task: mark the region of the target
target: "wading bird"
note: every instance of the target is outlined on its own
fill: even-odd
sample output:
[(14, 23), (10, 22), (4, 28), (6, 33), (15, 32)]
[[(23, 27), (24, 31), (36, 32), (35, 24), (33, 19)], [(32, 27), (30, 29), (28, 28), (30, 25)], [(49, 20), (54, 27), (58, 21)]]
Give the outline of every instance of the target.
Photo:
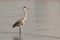
[(25, 23), (27, 16), (27, 9), (30, 9), (25, 6), (23, 8), (24, 13), (25, 13), (23, 17), (21, 17), (21, 19), (14, 23), (12, 27), (15, 28), (13, 27), (19, 26), (19, 39), (21, 36), (21, 26)]

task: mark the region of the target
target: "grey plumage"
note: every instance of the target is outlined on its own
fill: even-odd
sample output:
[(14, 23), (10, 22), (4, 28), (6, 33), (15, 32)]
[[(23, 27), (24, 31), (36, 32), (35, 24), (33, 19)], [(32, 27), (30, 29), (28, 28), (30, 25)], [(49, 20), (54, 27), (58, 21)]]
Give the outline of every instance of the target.
[(15, 22), (15, 24), (13, 24), (12, 28), (13, 26), (13, 28), (17, 26), (20, 26), (21, 25), (22, 27), (23, 23), (22, 21), (24, 20), (20, 20), (20, 21)]
[(15, 28), (13, 27), (19, 26), (20, 23), (22, 23), (18, 21), (11, 27)]
[(19, 26), (19, 40), (20, 40), (21, 34), (21, 26), (25, 23), (27, 15), (27, 9), (30, 9), (25, 6), (23, 8), (24, 13), (25, 13), (23, 17), (21, 19), (14, 23), (12, 27), (15, 28), (13, 27)]
[(24, 15), (21, 19), (22, 20), (19, 20), (13, 24), (12, 28), (13, 26), (13, 28), (17, 26), (22, 26), (25, 22), (27, 15), (27, 9), (25, 5), (23, 8), (25, 14)]

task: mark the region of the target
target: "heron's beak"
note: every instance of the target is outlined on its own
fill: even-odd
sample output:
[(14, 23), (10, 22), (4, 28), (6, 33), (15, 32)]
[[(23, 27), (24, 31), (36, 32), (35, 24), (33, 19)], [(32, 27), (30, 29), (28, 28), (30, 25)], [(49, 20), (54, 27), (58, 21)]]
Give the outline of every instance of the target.
[(29, 9), (28, 7), (27, 9)]
[(27, 8), (29, 10), (32, 8)]

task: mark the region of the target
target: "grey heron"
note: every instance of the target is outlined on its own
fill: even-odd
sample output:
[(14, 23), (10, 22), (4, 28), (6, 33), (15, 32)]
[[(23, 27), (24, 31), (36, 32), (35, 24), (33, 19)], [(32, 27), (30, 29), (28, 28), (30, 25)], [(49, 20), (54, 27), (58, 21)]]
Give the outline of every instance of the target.
[(19, 39), (21, 36), (21, 26), (25, 23), (27, 16), (27, 9), (30, 9), (25, 6), (23, 8), (24, 13), (25, 13), (23, 17), (21, 17), (21, 19), (15, 22), (12, 27), (14, 28), (15, 27), (19, 26)]

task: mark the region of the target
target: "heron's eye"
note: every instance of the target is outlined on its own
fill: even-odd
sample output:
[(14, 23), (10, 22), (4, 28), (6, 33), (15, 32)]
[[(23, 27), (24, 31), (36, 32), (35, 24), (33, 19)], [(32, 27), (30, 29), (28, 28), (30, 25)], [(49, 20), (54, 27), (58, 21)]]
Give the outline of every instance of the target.
[(22, 7), (25, 8), (26, 8), (26, 6)]

